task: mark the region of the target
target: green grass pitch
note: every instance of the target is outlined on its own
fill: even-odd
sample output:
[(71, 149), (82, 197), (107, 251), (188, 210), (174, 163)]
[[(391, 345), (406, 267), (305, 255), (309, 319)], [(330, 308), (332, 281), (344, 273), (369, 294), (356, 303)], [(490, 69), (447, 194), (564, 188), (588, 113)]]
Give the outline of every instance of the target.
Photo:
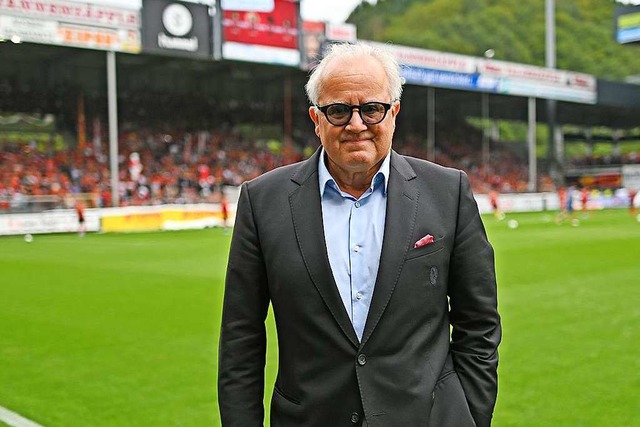
[[(0, 405), (47, 427), (165, 426), (198, 427), (219, 425), (216, 400), (217, 346), (229, 235), (218, 229), (193, 231), (134, 234), (77, 235), (36, 235), (30, 244), (20, 236), (0, 237)], [(640, 223), (625, 210), (593, 211), (576, 226), (555, 223), (553, 213), (512, 214), (504, 221), (484, 216), (489, 236), (495, 248), (504, 336), (501, 352), (499, 396), (494, 426), (640, 426), (638, 395), (640, 388)], [(275, 378), (276, 345), (269, 346), (267, 380), (269, 389)], [(517, 219), (519, 226), (514, 229), (508, 227), (508, 219)]]

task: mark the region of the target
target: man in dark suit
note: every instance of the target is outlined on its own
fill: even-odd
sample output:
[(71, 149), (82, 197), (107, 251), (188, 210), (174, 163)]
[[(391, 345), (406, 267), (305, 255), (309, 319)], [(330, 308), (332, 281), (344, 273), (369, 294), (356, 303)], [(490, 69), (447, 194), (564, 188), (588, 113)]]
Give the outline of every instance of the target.
[(273, 306), (278, 334), (279, 370), (271, 402), (271, 426), (370, 426), (403, 427), (490, 426), (497, 390), (497, 348), (501, 338), (492, 247), (488, 241), (465, 173), (395, 153), (391, 148), (402, 88), (398, 64), (387, 51), (362, 44), (334, 46), (311, 75), (306, 90), (312, 105), (308, 111), (323, 146), (309, 159), (268, 173), (243, 185), (240, 195), (227, 272), (219, 357), (219, 402), (222, 426), (263, 426), (264, 369), (266, 344), (265, 320), (270, 302)]

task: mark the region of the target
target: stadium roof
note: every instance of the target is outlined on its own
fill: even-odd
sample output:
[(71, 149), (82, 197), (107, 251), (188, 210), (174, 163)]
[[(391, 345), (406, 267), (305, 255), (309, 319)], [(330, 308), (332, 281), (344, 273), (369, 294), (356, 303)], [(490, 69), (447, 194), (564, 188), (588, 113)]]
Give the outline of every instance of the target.
[[(293, 68), (260, 64), (205, 60), (193, 60), (160, 56), (117, 54), (119, 90), (147, 90), (152, 87), (159, 91), (186, 92), (207, 90), (214, 96), (217, 91), (228, 91), (241, 87), (245, 96), (264, 96), (265, 91), (274, 97), (273, 102), (277, 102), (282, 95), (282, 82), (286, 76), (293, 81), (293, 96), (298, 103), (306, 102), (302, 88), (306, 78), (306, 72)], [(26, 43), (20, 44), (0, 43), (0, 56), (3, 60), (0, 69), (0, 81), (6, 79), (24, 85), (35, 86), (55, 92), (58, 87), (75, 87), (85, 91), (101, 93), (106, 91), (106, 65), (105, 52)], [(640, 85), (597, 79), (597, 103), (592, 105), (557, 101), (557, 123), (564, 124), (621, 129), (632, 129), (640, 126)], [(436, 89), (436, 107), (438, 114), (481, 117), (481, 93), (461, 90)], [(527, 121), (527, 98), (523, 97), (490, 94), (490, 118)], [(428, 87), (406, 85), (404, 99), (405, 104), (416, 102), (418, 109)], [(547, 102), (537, 102), (537, 121), (544, 122), (547, 116)]]

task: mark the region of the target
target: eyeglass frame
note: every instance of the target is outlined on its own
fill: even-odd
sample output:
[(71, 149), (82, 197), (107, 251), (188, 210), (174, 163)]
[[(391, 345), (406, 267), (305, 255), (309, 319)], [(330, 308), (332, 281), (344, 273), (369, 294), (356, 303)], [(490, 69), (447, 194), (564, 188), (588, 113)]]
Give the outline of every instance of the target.
[[(385, 103), (377, 101), (368, 102), (358, 105), (353, 105), (342, 103), (333, 103), (322, 106), (315, 104), (314, 105), (318, 110), (322, 112), (327, 120), (331, 125), (339, 127), (348, 125), (351, 120), (353, 116), (354, 109), (358, 109), (358, 114), (364, 124), (369, 125), (376, 125), (380, 123), (385, 119), (388, 112), (391, 108), (395, 100), (390, 103)], [(327, 110), (331, 107), (336, 105), (345, 106), (349, 108), (349, 115), (347, 120), (342, 124), (336, 124), (332, 122), (327, 113)], [(371, 104), (379, 104), (384, 108), (384, 112), (382, 117), (379, 121), (375, 122), (369, 122), (363, 117), (362, 112), (362, 107)]]

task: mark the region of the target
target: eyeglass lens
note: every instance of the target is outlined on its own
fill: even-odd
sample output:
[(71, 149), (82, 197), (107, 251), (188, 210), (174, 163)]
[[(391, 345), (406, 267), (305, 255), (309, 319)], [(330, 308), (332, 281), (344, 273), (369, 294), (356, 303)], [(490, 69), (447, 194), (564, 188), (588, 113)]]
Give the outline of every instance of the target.
[(359, 114), (364, 123), (371, 124), (376, 124), (380, 122), (384, 119), (387, 110), (384, 104), (376, 102), (371, 102), (358, 106), (351, 106), (344, 104), (331, 104), (326, 110), (326, 117), (335, 125), (343, 125), (349, 122), (351, 119), (354, 108), (358, 108)]

